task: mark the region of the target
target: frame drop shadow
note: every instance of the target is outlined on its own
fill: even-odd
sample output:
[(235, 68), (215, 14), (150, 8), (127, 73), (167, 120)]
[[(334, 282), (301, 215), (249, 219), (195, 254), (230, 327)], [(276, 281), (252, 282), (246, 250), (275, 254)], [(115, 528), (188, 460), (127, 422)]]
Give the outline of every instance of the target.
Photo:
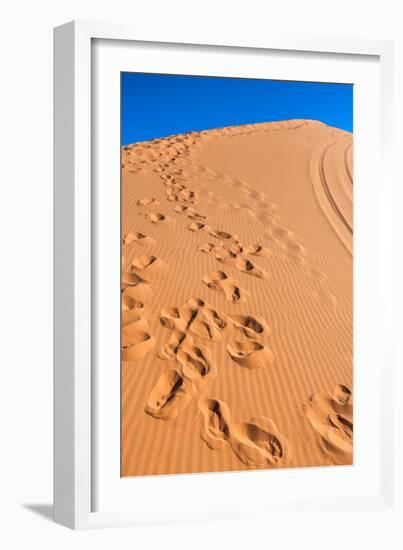
[(23, 507), (28, 510), (42, 517), (49, 521), (53, 521), (53, 505), (51, 504), (23, 504)]

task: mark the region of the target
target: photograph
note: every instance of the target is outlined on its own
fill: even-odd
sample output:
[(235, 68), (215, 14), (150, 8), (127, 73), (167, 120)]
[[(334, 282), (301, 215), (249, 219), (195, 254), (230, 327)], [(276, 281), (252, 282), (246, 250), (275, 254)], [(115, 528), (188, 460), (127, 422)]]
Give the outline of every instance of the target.
[(353, 465), (353, 84), (146, 73), (121, 72), (121, 362), (121, 477)]

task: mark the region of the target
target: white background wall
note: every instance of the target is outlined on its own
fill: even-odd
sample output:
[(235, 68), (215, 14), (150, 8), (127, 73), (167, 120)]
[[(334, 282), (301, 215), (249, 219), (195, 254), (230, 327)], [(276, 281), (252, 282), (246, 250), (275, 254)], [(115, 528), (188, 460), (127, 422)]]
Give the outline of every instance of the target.
[[(272, 519), (265, 527), (249, 522), (207, 524), (88, 532), (72, 532), (50, 523), (52, 490), (52, 27), (73, 19), (89, 19), (133, 22), (141, 27), (142, 21), (153, 22), (157, 33), (166, 26), (186, 25), (189, 29), (207, 26), (219, 29), (231, 26), (241, 31), (246, 26), (255, 26), (260, 29), (293, 32), (397, 39), (400, 92), (403, 75), (403, 18), (399, 1), (337, 0), (280, 0), (274, 1), (198, 0), (108, 0), (21, 0), (1, 5), (1, 19), (0, 152), (0, 359), (0, 546), (6, 549), (33, 547), (52, 548), (125, 547), (144, 549), (219, 548), (270, 548), (274, 545), (289, 549), (287, 519)], [(299, 520), (300, 548), (349, 549), (361, 547), (359, 530), (350, 531), (355, 523), (373, 542), (373, 546), (391, 549), (402, 547), (402, 528), (399, 535), (386, 515), (356, 514), (352, 516), (323, 516), (320, 521), (307, 515)], [(402, 124), (402, 108), (398, 105), (397, 124)]]

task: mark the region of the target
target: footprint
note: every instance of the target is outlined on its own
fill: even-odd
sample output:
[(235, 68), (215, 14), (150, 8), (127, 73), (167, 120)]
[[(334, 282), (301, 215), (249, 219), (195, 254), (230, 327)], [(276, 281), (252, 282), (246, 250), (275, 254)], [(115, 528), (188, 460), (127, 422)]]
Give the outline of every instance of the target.
[(234, 247), (226, 247), (222, 245), (216, 247), (213, 249), (215, 256), (218, 261), (234, 268), (242, 272), (256, 277), (261, 279), (266, 277), (266, 272), (247, 258), (246, 259), (243, 255), (239, 256), (236, 250), (240, 248), (242, 251), (242, 248), (237, 245)]
[(174, 330), (168, 343), (164, 347), (160, 349), (158, 357), (163, 360), (171, 360), (176, 358), (176, 355), (186, 339), (190, 339), (191, 344), (193, 343), (193, 339), (183, 331)]
[(161, 213), (157, 213), (151, 212), (153, 213), (148, 213), (147, 212), (146, 217), (151, 223), (155, 224), (160, 223), (166, 220), (167, 219), (165, 215)]
[(149, 415), (157, 419), (166, 420), (174, 420), (189, 404), (191, 400), (191, 394), (184, 379), (176, 369), (171, 369), (160, 376), (152, 390), (149, 397), (144, 411)]
[(155, 339), (147, 332), (139, 328), (139, 321), (135, 321), (122, 327), (122, 361), (135, 361), (143, 357), (147, 352), (151, 350), (155, 343)]
[(171, 181), (166, 182), (167, 192), (170, 196), (171, 195), (175, 196), (175, 200), (177, 200), (177, 194), (181, 191), (187, 188), (186, 187), (185, 185), (181, 183), (177, 183), (173, 180), (169, 180)]
[(245, 247), (245, 252), (248, 254), (256, 256), (260, 256), (265, 257), (269, 255), (269, 250), (262, 245), (258, 244), (251, 244)]
[(208, 253), (215, 249), (215, 245), (212, 243), (201, 243), (197, 248), (197, 250), (206, 253)]
[(259, 417), (253, 418), (248, 422), (238, 424), (232, 421), (229, 409), (226, 403), (215, 399), (205, 398), (199, 401), (199, 406), (203, 419), (201, 437), (211, 450), (221, 450), (224, 446), (230, 445), (234, 453), (242, 463), (250, 467), (278, 467), (286, 465), (290, 461), (291, 449), (287, 440), (278, 430), (274, 422), (266, 417)]
[(187, 206), (181, 205), (177, 205), (174, 207), (174, 211), (181, 214), (187, 211), (190, 208)]
[(144, 308), (144, 303), (125, 293), (122, 297), (122, 310), (125, 311), (129, 311), (135, 308), (140, 309)]
[[(130, 287), (122, 293), (121, 306), (121, 321), (122, 327), (131, 323), (139, 320), (139, 313), (144, 309), (145, 305), (145, 294), (141, 292), (136, 292), (134, 296), (131, 292), (127, 292), (133, 289)], [(142, 327), (143, 331), (148, 327)]]
[(173, 330), (178, 328), (178, 325), (181, 320), (179, 310), (179, 308), (175, 307), (166, 307), (161, 311), (160, 318), (161, 325), (169, 329)]
[(227, 350), (230, 356), (233, 361), (248, 369), (257, 369), (267, 367), (273, 364), (274, 360), (274, 357), (271, 351), (266, 347), (260, 343), (255, 341), (249, 341), (241, 342), (235, 341), (227, 344)]
[(195, 297), (191, 298), (187, 301), (187, 304), (189, 307), (196, 308), (204, 307), (206, 304), (207, 303), (203, 300), (199, 298)]
[(221, 332), (226, 326), (226, 322), (216, 310), (207, 306), (204, 301), (197, 298), (191, 298), (187, 303), (180, 307), (166, 307), (161, 311), (160, 320), (162, 326), (186, 334), (190, 333), (204, 339), (212, 341), (219, 341), (221, 338)]
[(256, 417), (245, 423), (239, 425), (233, 438), (232, 445), (234, 452), (243, 463), (248, 466), (266, 467), (275, 466), (284, 466), (288, 464), (291, 456), (291, 448), (286, 438), (279, 432), (277, 427), (273, 421), (266, 417)]
[(147, 284), (147, 281), (135, 272), (135, 271), (130, 270), (128, 271), (122, 271), (121, 281), (122, 289), (123, 290), (127, 288), (132, 286), (134, 287), (143, 284)]
[(198, 213), (191, 209), (189, 209), (187, 213), (187, 215), (189, 219), (198, 221), (207, 219), (205, 218), (207, 217), (203, 215)]
[(278, 217), (278, 216), (273, 213), (264, 211), (259, 211), (257, 215), (257, 220), (263, 224), (263, 225), (268, 226), (268, 230), (270, 231), (272, 227), (274, 227), (277, 221)]
[(340, 414), (329, 414), (329, 420), (332, 425), (340, 431), (347, 440), (352, 441), (353, 435), (353, 423), (349, 419), (345, 417)]
[(138, 200), (137, 203), (138, 206), (148, 206), (153, 204), (158, 206), (159, 202), (157, 199), (153, 198), (144, 198)]
[(227, 300), (233, 303), (237, 303), (241, 301), (246, 293), (246, 291), (242, 289), (237, 285), (235, 281), (228, 277), (226, 273), (222, 271), (217, 271), (203, 276), (202, 281), (211, 289), (220, 291), (224, 293)]
[(211, 251), (213, 252), (217, 260), (238, 270), (258, 278), (264, 278), (266, 274), (264, 270), (255, 264), (248, 258), (248, 254), (264, 256), (267, 255), (267, 249), (260, 245), (250, 245), (245, 248), (234, 236), (235, 242), (227, 243), (229, 244), (224, 243), (214, 246), (204, 244), (201, 250), (206, 252)]
[(195, 319), (196, 319), (198, 312), (197, 308), (190, 307), (185, 303), (182, 307), (166, 307), (161, 311), (160, 320), (161, 324), (165, 327), (170, 329), (185, 330), (189, 329)]
[(151, 255), (144, 255), (133, 260), (132, 264), (132, 268), (141, 270), (146, 268), (152, 265), (158, 265), (163, 263), (155, 256)]
[(124, 236), (123, 239), (123, 245), (125, 246), (129, 246), (135, 244), (145, 245), (147, 244), (151, 244), (155, 241), (153, 239), (143, 234), (138, 232), (133, 232), (135, 233), (130, 233)]
[(227, 325), (227, 323), (219, 313), (215, 310), (207, 307), (203, 309), (203, 313), (204, 317), (216, 327), (221, 330), (225, 329)]
[(349, 404), (352, 398), (352, 393), (349, 387), (344, 385), (338, 384), (337, 384), (335, 388), (333, 396), (336, 401), (343, 404)]
[(232, 235), (229, 233), (224, 231), (216, 230), (211, 230), (210, 233), (210, 235), (216, 238), (221, 239), (227, 240), (232, 238)]
[(251, 198), (257, 201), (263, 201), (267, 199), (267, 197), (265, 194), (251, 188), (245, 190), (246, 195)]
[(194, 203), (197, 197), (195, 192), (190, 190), (184, 189), (178, 193), (177, 198), (180, 201), (192, 203)]
[(226, 244), (227, 250), (228, 250), (233, 254), (238, 255), (243, 253), (244, 251), (244, 247), (238, 242), (234, 242), (227, 245)]
[(129, 295), (138, 300), (144, 302), (150, 297), (153, 291), (152, 285), (137, 273), (132, 270), (123, 272), (122, 273), (122, 296)]
[(178, 204), (174, 207), (174, 211), (180, 214), (184, 214), (185, 213), (189, 219), (196, 221), (201, 221), (206, 219), (206, 216), (198, 213), (190, 207), (183, 205)]
[(242, 202), (243, 203), (233, 202), (235, 203), (231, 203), (227, 206), (238, 211), (243, 215), (248, 215), (254, 217), (256, 217), (256, 212), (254, 208), (247, 204)]
[(304, 246), (296, 242), (287, 242), (285, 243), (287, 251), (290, 255), (304, 257), (306, 254), (306, 250)]
[(242, 181), (240, 180), (234, 179), (229, 182), (229, 184), (230, 186), (236, 189), (244, 189), (246, 188), (246, 184)]
[(123, 306), (122, 309), (122, 314), (130, 312), (132, 314), (129, 322), (125, 323), (122, 319), (122, 327), (128, 325), (128, 324), (132, 324), (134, 329), (134, 324), (137, 324), (136, 325), (139, 330), (146, 331), (149, 329), (149, 321), (144, 317), (140, 316), (141, 310), (143, 308), (131, 308), (133, 309), (123, 311)]
[(217, 370), (216, 366), (212, 358), (211, 352), (206, 348), (193, 345), (186, 345), (186, 342), (179, 350), (177, 354), (177, 359), (181, 366), (181, 371), (184, 378), (194, 381), (206, 378), (208, 375), (210, 378), (216, 376)]
[(263, 334), (268, 335), (269, 333), (269, 328), (265, 320), (261, 318), (255, 318), (249, 315), (232, 315), (228, 317), (237, 328), (240, 328), (243, 333), (249, 338), (257, 338), (263, 335)]
[(201, 434), (203, 441), (213, 450), (221, 449), (230, 437), (230, 425), (231, 421), (230, 412), (226, 403), (213, 399), (204, 399), (200, 401), (199, 406), (203, 416), (203, 428)]
[(229, 248), (222, 245), (221, 245), (214, 247), (213, 251), (217, 260), (217, 261), (225, 263), (234, 266), (236, 258), (238, 257), (236, 252), (235, 252)]
[(198, 232), (205, 229), (208, 229), (208, 226), (200, 222), (193, 222), (187, 227), (190, 231), (194, 232)]
[(161, 277), (166, 267), (166, 264), (154, 255), (142, 255), (144, 256), (137, 257), (133, 259), (130, 273), (134, 273), (138, 277), (142, 278), (144, 282), (151, 282)]
[(265, 271), (249, 260), (241, 257), (237, 257), (234, 264), (237, 269), (243, 272), (258, 278), (264, 278), (266, 275)]
[(272, 236), (280, 242), (281, 242), (285, 245), (287, 242), (290, 243), (295, 242), (295, 236), (292, 232), (287, 229), (275, 224), (273, 224), (271, 228), (268, 231)]
[(212, 322), (210, 320), (205, 318), (205, 312), (203, 312), (203, 318), (199, 318), (194, 321), (191, 325), (190, 329), (191, 333), (201, 338), (215, 342), (220, 341), (221, 339), (221, 334), (219, 328)]
[(310, 424), (315, 431), (318, 437), (322, 447), (333, 459), (335, 463), (346, 464), (352, 463), (353, 443), (353, 414), (352, 393), (350, 387), (343, 385), (337, 385), (332, 396), (318, 394), (314, 394), (309, 401), (304, 407), (304, 413)]

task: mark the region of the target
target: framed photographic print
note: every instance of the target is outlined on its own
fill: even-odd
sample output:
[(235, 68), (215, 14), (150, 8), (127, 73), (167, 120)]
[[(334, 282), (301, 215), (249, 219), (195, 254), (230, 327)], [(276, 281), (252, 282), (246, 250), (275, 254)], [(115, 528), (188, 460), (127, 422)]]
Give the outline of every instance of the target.
[(297, 512), (310, 502), (312, 509), (386, 509), (393, 503), (392, 357), (388, 343), (393, 315), (388, 315), (392, 286), (392, 251), (385, 243), (385, 229), (393, 203), (393, 180), (390, 160), (392, 109), (392, 45), (388, 42), (274, 35), (237, 37), (188, 37), (186, 33), (155, 37), (121, 24), (71, 23), (55, 29), (55, 521), (74, 528), (262, 516), (284, 509)]

